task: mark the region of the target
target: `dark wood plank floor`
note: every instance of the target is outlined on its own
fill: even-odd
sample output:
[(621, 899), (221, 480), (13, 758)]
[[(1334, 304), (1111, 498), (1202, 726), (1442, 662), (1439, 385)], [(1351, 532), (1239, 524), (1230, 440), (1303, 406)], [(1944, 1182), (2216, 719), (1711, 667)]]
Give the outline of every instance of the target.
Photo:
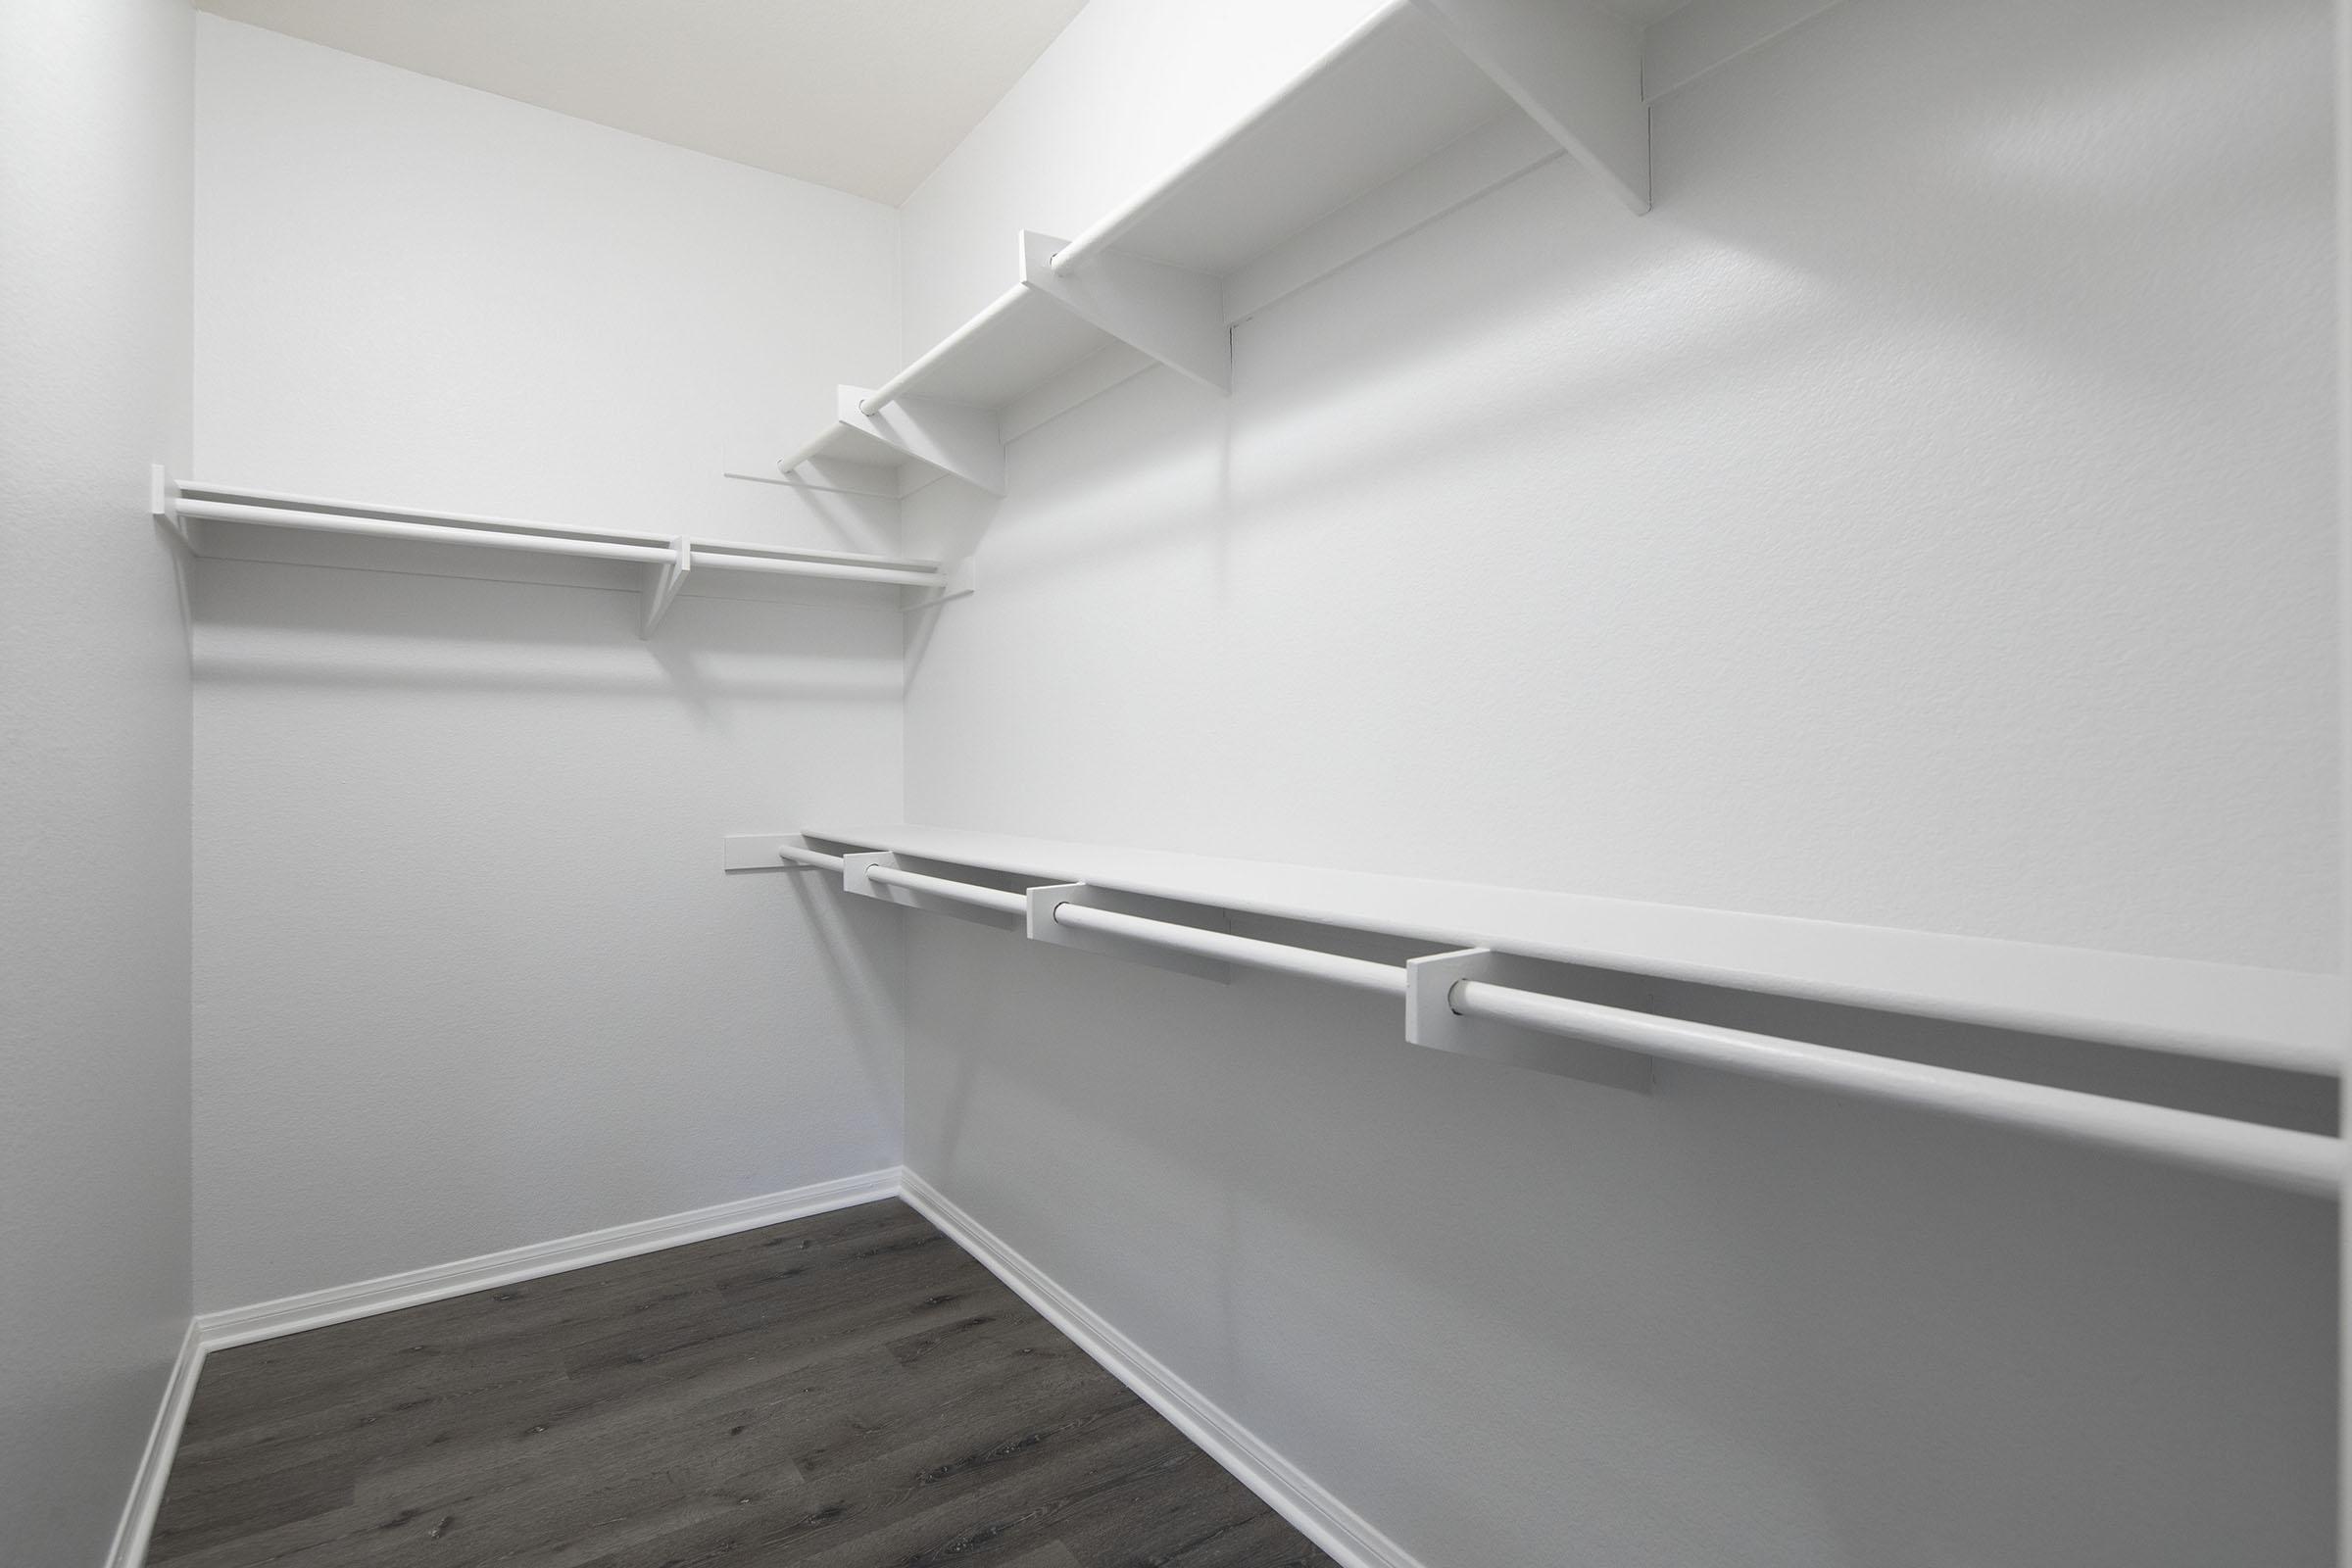
[(893, 1200), (224, 1351), (206, 1360), (148, 1559), (155, 1568), (500, 1565), (504, 1568), (916, 1567), (951, 1563), (998, 1568), (1330, 1568), (1325, 1557), (918, 1214)]

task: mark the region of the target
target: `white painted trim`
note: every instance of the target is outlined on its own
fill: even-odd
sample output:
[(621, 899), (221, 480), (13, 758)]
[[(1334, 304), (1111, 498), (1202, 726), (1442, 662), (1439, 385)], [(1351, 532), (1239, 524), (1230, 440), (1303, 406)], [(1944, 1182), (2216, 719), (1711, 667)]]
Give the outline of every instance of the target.
[(106, 1560), (110, 1568), (140, 1568), (145, 1556), (206, 1350), (196, 1320), (191, 1319), (185, 1332)]
[(1105, 1369), (1176, 1426), (1192, 1442), (1346, 1568), (1425, 1568), (1418, 1560), (955, 1204), (910, 1168), (901, 1172), (901, 1197), (979, 1260)]
[(918, 1210), (1250, 1490), (1346, 1568), (1424, 1568), (1423, 1564), (910, 1170), (882, 1170), (196, 1317), (190, 1322), (107, 1560), (108, 1568), (141, 1568), (203, 1361), (208, 1352), (898, 1196)]
[(250, 1305), (202, 1314), (195, 1320), (204, 1350), (220, 1349), (774, 1224), (895, 1196), (900, 1188), (897, 1169), (889, 1168), (766, 1195)]

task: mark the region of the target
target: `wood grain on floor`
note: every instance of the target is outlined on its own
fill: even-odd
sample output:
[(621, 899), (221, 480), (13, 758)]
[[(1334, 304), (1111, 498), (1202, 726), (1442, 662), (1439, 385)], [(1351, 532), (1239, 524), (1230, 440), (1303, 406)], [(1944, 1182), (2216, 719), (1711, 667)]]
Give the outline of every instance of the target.
[(206, 1360), (149, 1553), (152, 1568), (1331, 1568), (1329, 1560), (922, 1217), (893, 1200), (219, 1352)]

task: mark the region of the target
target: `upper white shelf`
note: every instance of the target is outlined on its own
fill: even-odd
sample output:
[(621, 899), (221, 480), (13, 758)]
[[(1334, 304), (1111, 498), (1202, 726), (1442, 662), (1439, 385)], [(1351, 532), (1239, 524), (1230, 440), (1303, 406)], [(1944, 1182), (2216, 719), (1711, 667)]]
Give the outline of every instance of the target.
[(1639, 213), (1649, 206), (1647, 117), (1642, 94), (1642, 29), (1592, 0), (1395, 0), (1244, 121), (1161, 180), (1072, 238), (1024, 232), (1013, 287), (879, 388), (842, 388), (835, 419), (778, 466), (811, 483), (875, 494), (903, 494), (944, 472), (1001, 494), (1004, 442), (1155, 363), (1221, 390), (1227, 386), (1232, 323), (1530, 168), (1565, 153), (1574, 156)]
[[(401, 542), (407, 547), (454, 545), (607, 564), (633, 577), (645, 600), (639, 634), (651, 637), (691, 576), (718, 572), (813, 579), (896, 589), (902, 609), (922, 609), (972, 590), (972, 564), (805, 549), (685, 535), (581, 528), (544, 522), (347, 501), (194, 481), (175, 481), (159, 466), (151, 470), (151, 513), (195, 556), (211, 554), (206, 531), (212, 525)], [(345, 559), (328, 564), (367, 566), (368, 561)]]
[(1494, 886), (1072, 843), (904, 824), (810, 829), (808, 838), (1051, 882), (1079, 883), (1239, 912), (1374, 932), (1446, 948), (1490, 948), (1510, 955), (2317, 1074), (2338, 1073), (2346, 1019), (2343, 977)]

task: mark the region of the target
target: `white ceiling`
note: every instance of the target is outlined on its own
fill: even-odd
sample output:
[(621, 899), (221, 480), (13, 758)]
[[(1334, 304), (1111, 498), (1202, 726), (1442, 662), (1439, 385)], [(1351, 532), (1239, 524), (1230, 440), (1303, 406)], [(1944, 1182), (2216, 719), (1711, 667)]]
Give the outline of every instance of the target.
[(1085, 0), (198, 0), (206, 11), (608, 125), (893, 204), (901, 202), (1001, 97), (1081, 8)]

